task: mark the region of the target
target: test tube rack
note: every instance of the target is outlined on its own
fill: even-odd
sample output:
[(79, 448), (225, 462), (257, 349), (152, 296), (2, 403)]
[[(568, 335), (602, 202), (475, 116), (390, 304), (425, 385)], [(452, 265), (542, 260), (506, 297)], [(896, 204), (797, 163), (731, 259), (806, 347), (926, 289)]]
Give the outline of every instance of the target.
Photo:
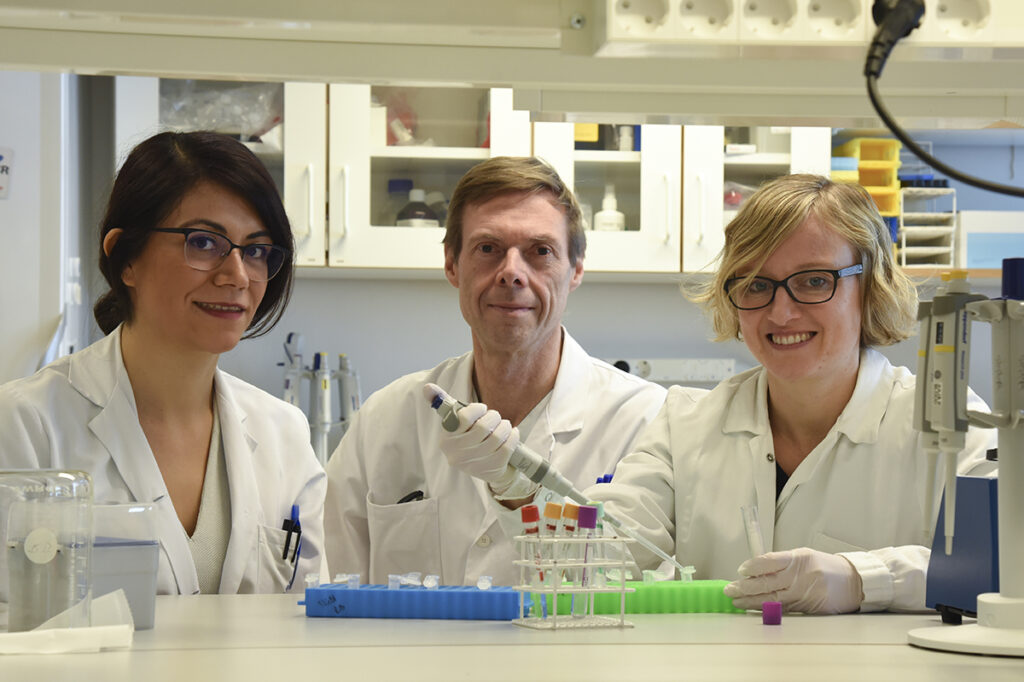
[[(520, 592), (519, 617), (511, 621), (517, 625), (535, 629), (630, 628), (634, 625), (624, 619), (626, 594), (635, 591), (623, 580), (611, 585), (606, 578), (609, 570), (617, 571), (619, 576), (627, 575), (631, 559), (625, 545), (633, 540), (612, 536), (593, 537), (521, 536), (514, 538), (520, 550), (520, 559), (513, 561), (520, 570), (520, 583), (512, 588)], [(598, 615), (595, 611), (596, 595), (615, 593), (620, 597), (618, 610), (608, 615)], [(559, 613), (559, 605), (565, 603), (565, 595), (569, 595), (570, 613)]]

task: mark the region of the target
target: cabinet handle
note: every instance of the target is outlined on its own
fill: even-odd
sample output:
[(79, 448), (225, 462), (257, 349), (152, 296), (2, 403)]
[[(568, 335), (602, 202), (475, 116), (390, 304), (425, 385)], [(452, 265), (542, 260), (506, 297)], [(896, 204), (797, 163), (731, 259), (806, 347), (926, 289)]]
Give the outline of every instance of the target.
[(706, 218), (705, 211), (704, 182), (704, 177), (702, 173), (695, 174), (695, 179), (698, 186), (698, 190), (696, 194), (698, 202), (698, 232), (695, 244), (700, 245), (704, 238), (704, 234)]
[(347, 229), (349, 222), (348, 216), (349, 214), (349, 206), (348, 169), (348, 165), (342, 165), (339, 174), (339, 181), (342, 186), (341, 196), (343, 205), (341, 212), (341, 226), (337, 239), (343, 239), (347, 234)]
[(306, 236), (312, 235), (314, 226), (315, 197), (314, 164), (311, 162), (307, 164), (307, 177), (308, 187), (307, 196), (308, 202), (307, 225)]
[(672, 198), (670, 190), (671, 186), (671, 178), (669, 173), (663, 173), (663, 179), (665, 198), (665, 231), (664, 242), (666, 245), (670, 244), (671, 238), (671, 232)]

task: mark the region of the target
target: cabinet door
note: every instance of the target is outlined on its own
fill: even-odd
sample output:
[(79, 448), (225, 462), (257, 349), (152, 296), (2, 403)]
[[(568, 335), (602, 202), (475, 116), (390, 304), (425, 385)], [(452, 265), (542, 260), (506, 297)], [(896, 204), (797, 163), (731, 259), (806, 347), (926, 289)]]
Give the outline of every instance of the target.
[(723, 126), (684, 126), (683, 131), (683, 151), (682, 156), (683, 178), (683, 235), (682, 258), (684, 272), (711, 272), (714, 268), (714, 260), (724, 244), (723, 203), (724, 132)]
[(285, 206), (291, 224), (296, 250), (296, 264), (300, 266), (322, 266), (326, 264), (326, 209), (327, 139), (326, 84), (286, 83), (284, 89), (286, 115), (284, 121), (283, 193)]
[(534, 123), (534, 153), (553, 165), (567, 185), (573, 188), (583, 208), (589, 227), (594, 224), (594, 218), (603, 208), (606, 197), (615, 197), (615, 209), (623, 214), (625, 229), (616, 231), (587, 230), (586, 270), (593, 272), (680, 272), (679, 240), (680, 232), (679, 196), (680, 180), (681, 129), (677, 126), (661, 125), (643, 125), (640, 131), (640, 147), (639, 151), (587, 150), (574, 148), (574, 123)]
[(329, 87), (329, 182), (328, 261), (332, 267), (438, 269), (443, 267), (443, 220), (436, 226), (397, 226), (398, 214), (408, 198), (388, 189), (399, 185), (424, 190), (444, 207), (460, 177), (474, 165), (494, 155), (528, 155), (530, 139), (528, 113), (513, 111), (510, 89), (424, 88), (392, 88), (337, 84)]
[(189, 130), (212, 129), (238, 138), (257, 155), (266, 166), (280, 191), (296, 242), (296, 262), (300, 265), (323, 265), (325, 261), (325, 223), (324, 208), (326, 157), (326, 85), (316, 84), (244, 83), (163, 79), (144, 77), (117, 77), (115, 81), (115, 139), (118, 168), (134, 146), (150, 136), (164, 130)]

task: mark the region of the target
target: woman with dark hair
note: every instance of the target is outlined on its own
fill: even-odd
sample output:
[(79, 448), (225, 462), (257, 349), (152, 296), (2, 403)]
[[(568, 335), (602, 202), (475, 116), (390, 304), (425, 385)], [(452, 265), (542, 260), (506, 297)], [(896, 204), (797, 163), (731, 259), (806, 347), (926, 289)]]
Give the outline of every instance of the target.
[[(158, 593), (273, 593), (302, 586), (305, 573), (324, 573), (322, 515), (326, 478), (311, 449), (307, 422), (299, 410), (216, 368), (219, 355), (232, 349), (241, 338), (267, 332), (281, 316), (291, 289), (293, 243), (289, 223), (273, 181), (259, 160), (240, 143), (218, 133), (167, 133), (148, 138), (132, 151), (115, 179), (100, 233), (100, 267), (111, 289), (94, 306), (96, 321), (107, 336), (82, 351), (56, 361), (30, 377), (0, 386), (0, 468), (53, 468), (85, 470), (92, 476), (96, 503), (143, 501), (155, 505), (160, 546)], [(290, 528), (301, 525), (301, 543)]]

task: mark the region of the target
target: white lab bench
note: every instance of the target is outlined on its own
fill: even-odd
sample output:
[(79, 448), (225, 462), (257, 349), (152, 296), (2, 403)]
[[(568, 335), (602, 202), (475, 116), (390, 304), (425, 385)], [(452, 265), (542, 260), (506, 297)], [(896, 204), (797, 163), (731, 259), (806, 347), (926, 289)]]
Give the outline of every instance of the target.
[(294, 595), (211, 595), (192, 597), (158, 596), (155, 629), (137, 632), (132, 649), (91, 654), (0, 657), (0, 676), (5, 680), (74, 680), (78, 682), (158, 682), (162, 680), (353, 680), (616, 680), (785, 680), (789, 681), (898, 680), (908, 682), (977, 679), (993, 682), (1024, 679), (1024, 659), (951, 654), (914, 648), (906, 643), (907, 630), (939, 623), (938, 616), (880, 614), (816, 617), (785, 615), (781, 626), (762, 626), (759, 614), (629, 615), (635, 628), (545, 631), (522, 628), (508, 622), (306, 618)]

